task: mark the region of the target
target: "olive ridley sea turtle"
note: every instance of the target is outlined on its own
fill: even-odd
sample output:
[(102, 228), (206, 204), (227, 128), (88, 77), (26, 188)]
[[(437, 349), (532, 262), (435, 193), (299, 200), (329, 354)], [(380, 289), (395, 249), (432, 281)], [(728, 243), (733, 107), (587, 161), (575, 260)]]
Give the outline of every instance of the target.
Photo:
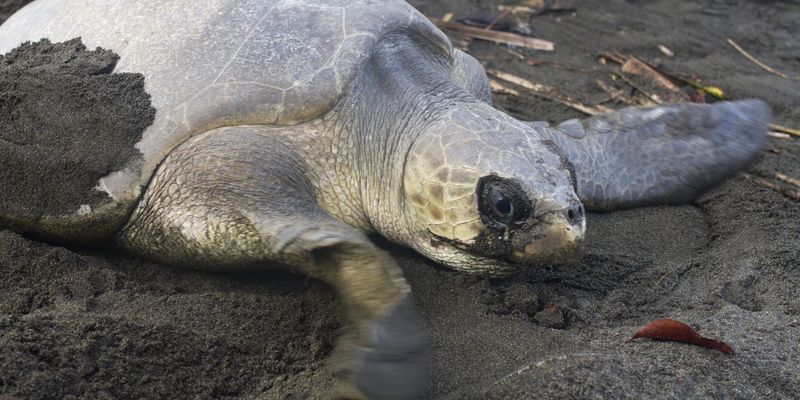
[(336, 288), (347, 309), (349, 322), (332, 359), (339, 380), (338, 395), (350, 398), (421, 398), (428, 392), (429, 366), (426, 342), (412, 306), (410, 290), (394, 260), (368, 240), (367, 233), (375, 232), (456, 270), (495, 277), (505, 276), (529, 267), (576, 257), (586, 226), (584, 206), (596, 210), (685, 202), (746, 166), (763, 146), (770, 111), (762, 101), (749, 101), (627, 109), (582, 120), (570, 120), (556, 126), (518, 121), (491, 106), (489, 83), (479, 62), (453, 47), (444, 34), (408, 4), (399, 0), (212, 0), (197, 2), (166, 0), (92, 1), (76, 0), (36, 0), (0, 26), (0, 54), (43, 37), (58, 43), (78, 37), (90, 48), (101, 47), (120, 55), (114, 73), (140, 73), (157, 114), (135, 145), (141, 156), (96, 181), (104, 201), (75, 205), (74, 211), (26, 217), (0, 208), (0, 224), (61, 243), (110, 242), (126, 250), (161, 262), (223, 270), (257, 269), (281, 265), (322, 280)]

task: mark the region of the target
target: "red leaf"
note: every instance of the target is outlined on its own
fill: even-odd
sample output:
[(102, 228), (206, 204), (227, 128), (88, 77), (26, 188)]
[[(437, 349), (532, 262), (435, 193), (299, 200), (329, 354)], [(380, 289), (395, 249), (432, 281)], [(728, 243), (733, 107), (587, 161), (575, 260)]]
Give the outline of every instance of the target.
[(695, 94), (690, 95), (690, 100), (695, 103), (700, 103), (702, 104), (707, 103), (706, 97), (705, 96), (705, 92), (701, 91), (702, 90), (697, 90)]
[(727, 344), (721, 341), (706, 338), (698, 334), (695, 330), (685, 323), (671, 319), (660, 319), (653, 321), (636, 333), (631, 339), (642, 338), (647, 338), (657, 340), (665, 340), (682, 342), (720, 351), (727, 354), (733, 354), (734, 350)]

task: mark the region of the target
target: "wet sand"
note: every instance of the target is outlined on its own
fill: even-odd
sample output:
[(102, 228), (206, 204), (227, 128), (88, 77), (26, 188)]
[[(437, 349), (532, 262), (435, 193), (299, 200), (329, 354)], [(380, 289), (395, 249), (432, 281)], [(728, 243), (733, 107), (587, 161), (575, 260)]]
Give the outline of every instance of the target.
[[(508, 280), (488, 281), (448, 271), (400, 247), (384, 244), (405, 270), (433, 345), (434, 393), (438, 399), (563, 398), (800, 398), (800, 204), (738, 176), (683, 207), (653, 207), (590, 215), (585, 255), (580, 265), (534, 269)], [(0, 393), (20, 398), (324, 398), (332, 380), (323, 367), (340, 325), (340, 310), (332, 289), (301, 276), (273, 272), (262, 274), (211, 274), (158, 265), (106, 249), (64, 249), (0, 230)], [(530, 18), (533, 35), (555, 41), (555, 53), (524, 53), (532, 58), (595, 69), (597, 51), (612, 50), (660, 60), (668, 68), (694, 73), (737, 99), (755, 97), (770, 102), (778, 124), (800, 128), (800, 81), (780, 78), (753, 65), (724, 41), (731, 37), (770, 66), (800, 76), (800, 6), (790, 2), (606, 1), (579, 1), (577, 13), (546, 14)], [(579, 71), (529, 65), (497, 45), (474, 41), (469, 51), (490, 66), (556, 86), (590, 103), (606, 96), (593, 81), (609, 76), (606, 71)], [(731, 355), (678, 343), (625, 340), (652, 319), (672, 317), (693, 325), (701, 334), (727, 341), (738, 353)], [(497, 96), (496, 105), (522, 119), (558, 121), (580, 115), (565, 107), (545, 100), (521, 100)], [(770, 142), (780, 154), (766, 152), (750, 172), (765, 176), (777, 171), (800, 178), (800, 140)], [(420, 9), (437, 18), (449, 10), (464, 16), (477, 12), (490, 1), (414, 1)], [(668, 59), (655, 49), (661, 43), (676, 54)], [(0, 2), (1, 19), (16, 2)]]

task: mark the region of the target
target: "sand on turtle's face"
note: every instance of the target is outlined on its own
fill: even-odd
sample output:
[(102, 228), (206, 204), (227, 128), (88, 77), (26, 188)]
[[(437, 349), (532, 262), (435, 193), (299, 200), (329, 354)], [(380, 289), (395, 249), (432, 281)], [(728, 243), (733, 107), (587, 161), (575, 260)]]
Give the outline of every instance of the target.
[[(611, 398), (800, 398), (800, 297), (800, 204), (737, 177), (688, 206), (654, 207), (589, 216), (586, 253), (582, 264), (528, 272), (508, 281), (486, 281), (443, 270), (404, 249), (389, 247), (405, 270), (433, 343), (436, 397), (449, 399), (602, 397)], [(194, 272), (154, 264), (109, 251), (65, 249), (35, 242), (8, 231), (0, 233), (0, 393), (22, 398), (65, 397), (198, 397), (323, 398), (331, 381), (323, 367), (339, 326), (339, 307), (333, 292), (322, 284), (289, 274), (224, 275)], [(658, 59), (656, 44), (665, 44), (677, 54), (665, 64), (697, 73), (705, 82), (725, 88), (733, 98), (761, 97), (772, 105), (778, 123), (800, 128), (797, 104), (800, 83), (768, 74), (725, 46), (729, 35), (777, 69), (798, 72), (799, 11), (787, 3), (735, 1), (723, 7), (700, 1), (653, 1), (641, 6), (621, 0), (580, 2), (578, 14), (546, 15), (534, 18), (534, 34), (557, 41), (557, 52), (532, 56), (592, 68), (594, 50), (616, 50)], [(472, 53), (514, 73), (557, 86), (593, 101), (603, 97), (593, 80), (608, 77), (606, 72), (589, 73), (528, 66), (499, 46), (475, 42)], [(732, 356), (683, 344), (624, 341), (649, 320), (665, 317), (678, 318), (696, 327), (703, 334), (728, 341), (738, 352)], [(766, 153), (753, 171), (765, 175), (777, 170), (800, 178), (800, 140), (773, 142), (781, 154)], [(525, 102), (498, 97), (495, 103), (521, 117), (556, 121), (579, 116), (549, 102)], [(470, 11), (490, 0), (426, 2), (434, 17), (447, 8)]]

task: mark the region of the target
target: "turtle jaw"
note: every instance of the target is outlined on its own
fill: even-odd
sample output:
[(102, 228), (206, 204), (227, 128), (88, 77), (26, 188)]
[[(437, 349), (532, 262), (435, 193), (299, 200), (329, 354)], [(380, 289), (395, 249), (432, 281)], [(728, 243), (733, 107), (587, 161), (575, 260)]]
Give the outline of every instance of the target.
[(582, 206), (580, 206), (580, 216), (576, 207), (549, 213), (540, 217), (540, 229), (525, 236), (530, 239), (526, 243), (519, 239), (515, 241), (515, 250), (510, 258), (512, 262), (531, 267), (554, 264), (575, 264), (581, 259), (586, 225)]
[(575, 224), (564, 223), (546, 224), (535, 232), (525, 236), (531, 239), (514, 246), (517, 250), (505, 255), (488, 256), (474, 246), (442, 238), (431, 239), (429, 243), (416, 243), (413, 247), (420, 253), (433, 260), (459, 272), (491, 279), (498, 279), (512, 276), (529, 269), (553, 265), (573, 265), (581, 260), (583, 252), (585, 221)]
[(573, 265), (580, 261), (582, 257), (586, 223), (582, 205), (578, 202), (566, 208), (555, 207), (552, 203), (549, 211), (540, 212), (532, 216), (520, 230), (512, 231), (507, 238), (502, 240), (503, 246), (491, 239), (505, 234), (494, 231), (486, 231), (476, 240), (466, 243), (456, 240), (439, 237), (431, 239), (429, 243), (419, 242), (414, 247), (422, 254), (457, 271), (489, 278), (504, 278), (521, 272), (528, 269), (552, 265)]

